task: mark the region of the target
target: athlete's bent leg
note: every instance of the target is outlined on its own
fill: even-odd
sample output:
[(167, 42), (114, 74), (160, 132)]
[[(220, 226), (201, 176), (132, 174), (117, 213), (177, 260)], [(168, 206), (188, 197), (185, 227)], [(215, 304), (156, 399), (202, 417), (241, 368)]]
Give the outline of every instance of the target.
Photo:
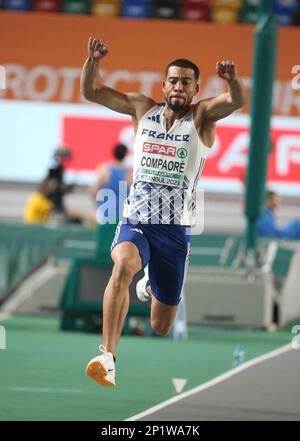
[(176, 316), (177, 308), (178, 310), (178, 305), (173, 306), (167, 305), (163, 303), (158, 300), (152, 295), (151, 310), (151, 325), (153, 330), (159, 335), (164, 336), (168, 334), (172, 326)]
[(138, 249), (132, 242), (122, 242), (114, 247), (111, 254), (114, 264), (113, 271), (105, 291), (103, 301), (103, 344), (106, 348), (108, 352), (115, 354), (116, 349), (122, 330), (125, 319), (128, 311), (129, 301), (129, 287), (135, 274), (142, 269), (142, 264)]

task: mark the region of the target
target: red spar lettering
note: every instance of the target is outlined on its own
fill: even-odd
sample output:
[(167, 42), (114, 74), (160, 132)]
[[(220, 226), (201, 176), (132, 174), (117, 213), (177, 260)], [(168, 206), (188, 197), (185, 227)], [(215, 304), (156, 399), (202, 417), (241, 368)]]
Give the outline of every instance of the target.
[(175, 157), (176, 155), (176, 147), (172, 146), (168, 146), (164, 145), (145, 142), (143, 145), (143, 152), (151, 153), (152, 154), (156, 154), (164, 156)]

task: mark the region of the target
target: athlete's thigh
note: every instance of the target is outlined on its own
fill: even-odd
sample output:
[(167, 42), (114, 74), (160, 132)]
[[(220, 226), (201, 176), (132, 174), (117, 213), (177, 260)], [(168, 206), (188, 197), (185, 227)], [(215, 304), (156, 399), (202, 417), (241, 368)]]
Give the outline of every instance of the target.
[(148, 241), (141, 229), (135, 227), (128, 223), (123, 222), (119, 222), (118, 227), (117, 225), (115, 236), (111, 248), (111, 256), (115, 263), (121, 260), (126, 262), (128, 260), (136, 266), (138, 271), (145, 267), (148, 263), (150, 258), (150, 250)]
[(164, 327), (170, 327), (174, 321), (178, 307), (178, 305), (174, 305), (174, 306), (163, 303), (158, 300), (153, 296), (152, 295), (151, 304), (151, 322), (158, 322)]
[(134, 269), (134, 273), (139, 272), (142, 268), (142, 260), (140, 256), (139, 251), (137, 247), (134, 243), (127, 241), (117, 244), (113, 249), (111, 253), (112, 260), (116, 264), (122, 262), (130, 265)]
[(151, 241), (151, 258), (149, 264), (149, 276), (150, 284), (153, 296), (160, 302), (169, 306), (175, 306), (180, 303), (183, 285), (188, 263), (189, 251), (189, 241), (183, 234), (180, 239), (168, 234), (169, 235), (164, 234), (162, 237), (161, 244), (156, 245), (156, 241)]

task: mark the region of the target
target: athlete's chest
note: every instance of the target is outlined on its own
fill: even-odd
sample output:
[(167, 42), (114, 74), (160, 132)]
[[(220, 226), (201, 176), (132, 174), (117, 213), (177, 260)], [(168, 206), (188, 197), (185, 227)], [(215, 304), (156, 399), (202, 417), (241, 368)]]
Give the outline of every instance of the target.
[(190, 120), (183, 118), (180, 120), (175, 120), (171, 128), (167, 132), (165, 122), (159, 113), (154, 113), (146, 116), (139, 126), (139, 132), (136, 139), (135, 152), (135, 161), (136, 169), (139, 170), (139, 180), (145, 182), (179, 188), (183, 187), (187, 170), (192, 168), (190, 164), (193, 159), (195, 159), (198, 143), (197, 134), (193, 125)]
[(191, 147), (194, 142), (197, 142), (197, 135), (192, 118), (186, 119), (175, 120), (169, 129), (167, 129), (166, 121), (162, 115), (158, 114), (154, 114), (149, 116), (140, 122), (137, 136), (139, 144), (141, 145), (145, 142), (150, 142), (177, 147), (182, 146), (184, 143), (187, 148)]

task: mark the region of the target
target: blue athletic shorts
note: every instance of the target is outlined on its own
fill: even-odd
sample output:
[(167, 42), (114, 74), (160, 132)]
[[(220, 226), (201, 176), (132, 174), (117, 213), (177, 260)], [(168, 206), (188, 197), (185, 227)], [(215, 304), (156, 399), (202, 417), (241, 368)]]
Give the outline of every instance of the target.
[(126, 219), (120, 221), (117, 227), (114, 239), (112, 243), (111, 250), (117, 245), (123, 242), (128, 241), (136, 245), (139, 251), (143, 268), (148, 265), (149, 273), (149, 278), (152, 294), (161, 302), (167, 305), (178, 305), (181, 299), (181, 294), (188, 265), (190, 242), (189, 227), (179, 225), (153, 224), (132, 224)]

